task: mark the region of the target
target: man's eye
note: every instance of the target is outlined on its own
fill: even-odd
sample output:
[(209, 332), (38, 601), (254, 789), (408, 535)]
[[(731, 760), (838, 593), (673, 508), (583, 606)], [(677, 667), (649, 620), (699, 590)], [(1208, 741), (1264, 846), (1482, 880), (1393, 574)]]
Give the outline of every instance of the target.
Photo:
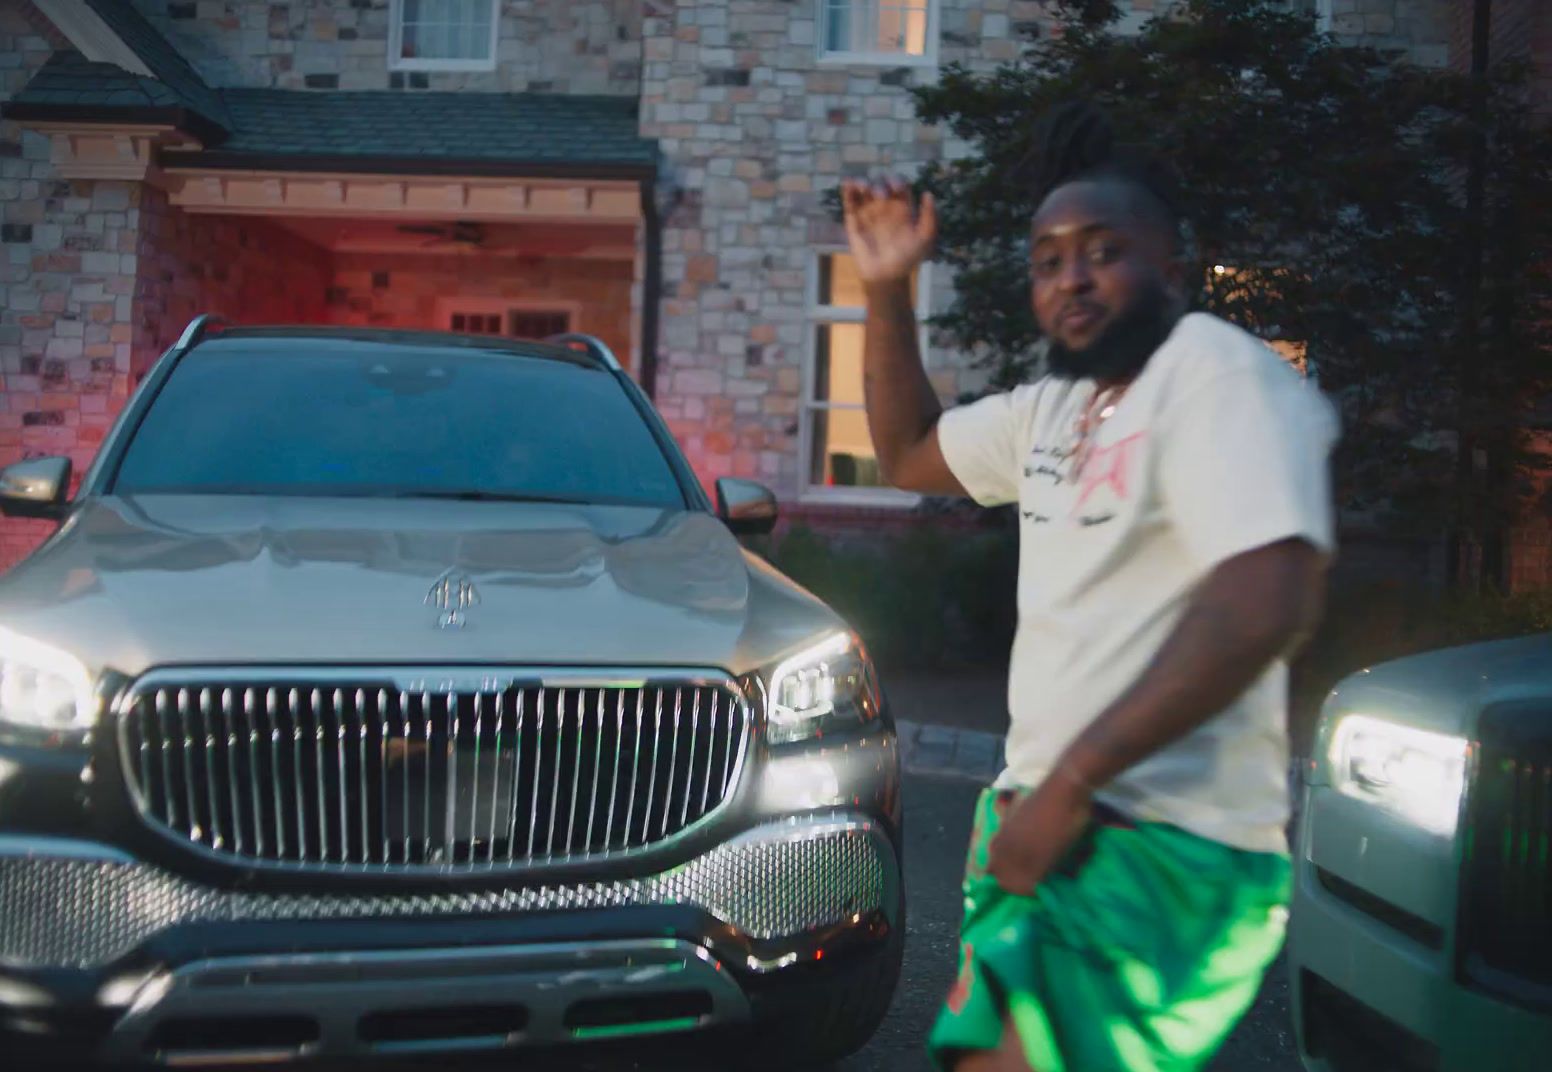
[(1112, 263), (1119, 258), (1121, 251), (1118, 245), (1111, 243), (1104, 243), (1091, 247), (1089, 253), (1090, 260), (1096, 264), (1107, 264)]
[(1038, 275), (1048, 275), (1052, 274), (1058, 270), (1060, 263), (1060, 258), (1053, 256), (1043, 256), (1035, 259), (1034, 264), (1034, 269)]

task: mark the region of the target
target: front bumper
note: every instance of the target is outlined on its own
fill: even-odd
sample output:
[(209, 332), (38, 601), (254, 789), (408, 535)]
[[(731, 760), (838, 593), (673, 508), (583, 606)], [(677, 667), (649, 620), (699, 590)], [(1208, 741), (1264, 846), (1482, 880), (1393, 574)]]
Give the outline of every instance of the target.
[(1301, 1058), (1310, 1072), (1368, 1072), (1379, 1067), (1400, 1072), (1544, 1072), (1552, 1046), (1552, 1016), (1513, 1005), (1463, 985), (1454, 969), (1455, 863), (1447, 846), (1430, 845), (1395, 820), (1322, 787), (1309, 789), (1300, 824), (1288, 955), (1294, 1020)]
[(760, 824), (668, 872), (614, 881), (437, 892), (332, 893), (251, 891), (197, 883), (105, 845), (62, 839), (0, 835), (0, 1014), (13, 1036), (115, 1059), (181, 1060), (366, 1055), (400, 1051), (537, 1045), (737, 1023), (757, 1015), (761, 990), (783, 976), (872, 955), (901, 923), (903, 900), (897, 850), (882, 823), (861, 813), (830, 812)]

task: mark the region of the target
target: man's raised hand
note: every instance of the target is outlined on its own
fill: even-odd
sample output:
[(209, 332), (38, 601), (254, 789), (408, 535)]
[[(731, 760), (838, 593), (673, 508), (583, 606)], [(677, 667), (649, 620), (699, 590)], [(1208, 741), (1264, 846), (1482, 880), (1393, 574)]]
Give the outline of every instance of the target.
[(896, 181), (875, 185), (858, 181), (846, 181), (842, 192), (846, 229), (852, 255), (860, 280), (865, 284), (888, 283), (908, 280), (911, 274), (930, 254), (937, 235), (937, 217), (932, 194), (925, 194), (917, 207), (908, 186)]

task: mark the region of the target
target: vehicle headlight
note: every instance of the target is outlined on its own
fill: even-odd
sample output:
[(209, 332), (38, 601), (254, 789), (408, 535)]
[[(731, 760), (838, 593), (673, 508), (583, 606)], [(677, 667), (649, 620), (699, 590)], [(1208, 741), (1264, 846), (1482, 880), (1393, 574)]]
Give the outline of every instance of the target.
[(1333, 786), (1345, 795), (1377, 805), (1430, 832), (1451, 837), (1455, 832), (1464, 784), (1467, 741), (1463, 738), (1421, 730), (1363, 715), (1347, 715), (1337, 724), (1330, 747)]
[(96, 712), (95, 697), (89, 673), (79, 660), (65, 652), (0, 628), (0, 723), (47, 731), (83, 730), (90, 727)]
[(780, 663), (769, 675), (766, 708), (770, 743), (778, 744), (820, 736), (831, 728), (863, 723), (877, 717), (878, 705), (872, 671), (856, 639), (848, 633), (835, 633)]

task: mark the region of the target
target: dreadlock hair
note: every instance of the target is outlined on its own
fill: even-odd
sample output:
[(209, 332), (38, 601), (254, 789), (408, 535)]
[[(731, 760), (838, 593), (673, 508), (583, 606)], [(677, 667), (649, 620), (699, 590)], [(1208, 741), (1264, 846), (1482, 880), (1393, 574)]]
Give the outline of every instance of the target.
[(1142, 146), (1119, 142), (1107, 115), (1090, 100), (1073, 100), (1055, 106), (1040, 119), (1034, 131), (1032, 148), (1020, 169), (1037, 206), (1059, 187), (1078, 181), (1112, 179), (1129, 184), (1144, 194), (1146, 205), (1183, 245), (1187, 232), (1177, 180), (1163, 160)]

